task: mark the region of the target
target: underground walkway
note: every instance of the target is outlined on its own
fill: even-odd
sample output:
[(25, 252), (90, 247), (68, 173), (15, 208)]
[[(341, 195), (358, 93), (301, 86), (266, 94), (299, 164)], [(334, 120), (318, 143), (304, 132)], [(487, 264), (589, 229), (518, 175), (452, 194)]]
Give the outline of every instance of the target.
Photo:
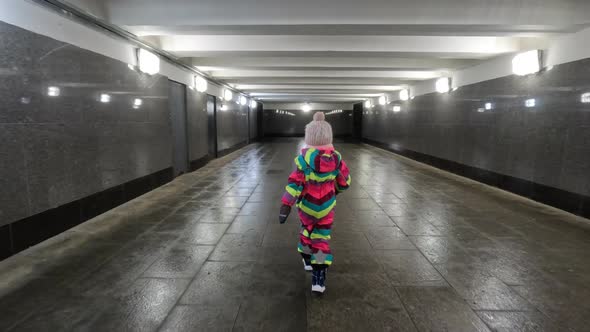
[(536, 331), (587, 330), (590, 319), (590, 233), (574, 223), (581, 220), (568, 214), (436, 170), (366, 145), (339, 144), (353, 176), (353, 188), (339, 197), (333, 240), (336, 261), (328, 276), (326, 294), (322, 297), (310, 295), (310, 276), (305, 273), (295, 249), (299, 227), (294, 213), (285, 226), (277, 223), (279, 201), (299, 142), (291, 140), (249, 146), (57, 237), (0, 263), (0, 330), (17, 331), (313, 331)]

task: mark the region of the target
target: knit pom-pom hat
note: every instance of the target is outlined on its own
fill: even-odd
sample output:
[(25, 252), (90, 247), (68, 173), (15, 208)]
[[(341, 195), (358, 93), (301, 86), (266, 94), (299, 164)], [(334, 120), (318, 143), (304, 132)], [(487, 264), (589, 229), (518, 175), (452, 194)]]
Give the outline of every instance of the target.
[(325, 121), (325, 116), (323, 112), (316, 112), (313, 117), (313, 121), (306, 125), (305, 132), (305, 143), (309, 146), (321, 146), (328, 145), (332, 144), (332, 129), (330, 124)]

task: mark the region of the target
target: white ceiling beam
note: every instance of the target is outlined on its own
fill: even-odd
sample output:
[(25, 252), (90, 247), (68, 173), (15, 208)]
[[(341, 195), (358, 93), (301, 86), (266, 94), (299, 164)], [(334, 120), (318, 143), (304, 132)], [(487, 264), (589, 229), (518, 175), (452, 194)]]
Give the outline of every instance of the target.
[(455, 59), (445, 59), (403, 58), (371, 57), (260, 57), (239, 57), (221, 57), (199, 58), (193, 58), (188, 62), (197, 67), (209, 67), (242, 68), (253, 67), (258, 68), (262, 67), (267, 68), (309, 67), (340, 68), (400, 68), (415, 69), (452, 68), (471, 66), (476, 64), (480, 61), (475, 60)]
[(218, 51), (225, 52), (239, 51), (244, 52), (289, 52), (293, 51), (302, 52), (315, 52), (319, 51), (346, 52), (362, 51), (368, 52), (411, 53), (448, 53), (487, 54), (491, 55), (515, 52), (520, 50), (520, 38), (506, 37), (483, 37), (445, 36), (441, 37), (427, 36), (221, 36), (199, 35), (181, 35), (177, 36), (164, 36), (160, 38), (160, 44), (164, 50), (172, 52)]
[(468, 36), (490, 36), (539, 37), (580, 31), (587, 26), (581, 24), (551, 25), (546, 22), (544, 24), (532, 25), (493, 25), (471, 24), (322, 24), (300, 25), (180, 25), (162, 25), (158, 26), (148, 25), (131, 26), (125, 27), (131, 32), (139, 36), (201, 35), (308, 35), (387, 36), (453, 36), (457, 35)]
[(107, 17), (111, 22), (121, 25), (189, 25), (197, 23), (203, 25), (225, 25), (229, 21), (237, 25), (334, 24), (452, 24), (515, 25), (543, 25), (549, 23), (555, 25), (565, 25), (588, 22), (587, 14), (590, 10), (590, 2), (583, 0), (535, 0), (501, 1), (447, 0), (376, 0), (354, 1), (326, 0), (236, 0), (230, 1), (208, 0), (191, 1), (183, 0), (103, 0), (108, 12)]
[(421, 80), (439, 77), (444, 74), (443, 72), (427, 71), (364, 71), (360, 70), (336, 71), (322, 71), (292, 70), (240, 70), (236, 71), (228, 70), (227, 71), (211, 72), (212, 77), (223, 79), (226, 78), (249, 77), (343, 77), (350, 78), (354, 77), (375, 78), (401, 78), (417, 80)]
[(402, 86), (397, 86), (375, 85), (372, 86), (368, 85), (305, 85), (283, 84), (272, 85), (270, 84), (241, 84), (236, 86), (236, 88), (243, 91), (254, 91), (258, 90), (262, 91), (277, 90), (294, 90), (298, 89), (303, 90), (308, 90), (312, 89), (325, 90), (327, 89), (332, 90), (351, 90), (355, 91), (359, 90), (382, 91), (395, 91), (405, 88)]

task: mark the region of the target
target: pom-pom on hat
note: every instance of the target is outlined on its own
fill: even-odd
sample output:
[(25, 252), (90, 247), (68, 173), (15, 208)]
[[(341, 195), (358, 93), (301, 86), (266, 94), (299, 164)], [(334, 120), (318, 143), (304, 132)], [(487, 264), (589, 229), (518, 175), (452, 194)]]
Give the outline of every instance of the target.
[(332, 129), (330, 124), (325, 121), (325, 114), (322, 112), (316, 112), (313, 117), (313, 121), (306, 125), (305, 132), (305, 143), (309, 146), (321, 146), (328, 145), (332, 144)]

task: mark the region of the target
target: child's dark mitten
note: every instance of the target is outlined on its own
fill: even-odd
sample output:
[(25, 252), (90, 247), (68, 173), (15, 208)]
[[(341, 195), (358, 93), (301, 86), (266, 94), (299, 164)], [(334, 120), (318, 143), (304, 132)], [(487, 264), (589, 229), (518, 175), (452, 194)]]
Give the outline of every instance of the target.
[(280, 209), (279, 220), (280, 223), (283, 224), (285, 223), (291, 211), (291, 207), (287, 205), (282, 205)]

